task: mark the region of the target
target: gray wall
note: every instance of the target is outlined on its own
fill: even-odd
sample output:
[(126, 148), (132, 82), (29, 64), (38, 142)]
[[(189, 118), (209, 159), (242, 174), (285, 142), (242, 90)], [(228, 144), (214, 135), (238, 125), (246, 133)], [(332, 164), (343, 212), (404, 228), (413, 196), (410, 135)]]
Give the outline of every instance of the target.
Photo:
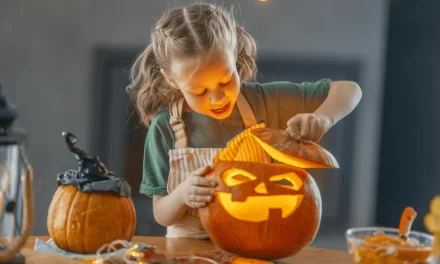
[[(90, 96), (92, 91), (92, 50), (96, 45), (129, 46), (142, 45), (149, 40), (149, 30), (154, 20), (166, 7), (165, 1), (130, 0), (126, 1), (110, 0), (81, 1), (51, 0), (30, 1), (17, 0), (0, 2), (0, 79), (4, 82), (6, 94), (19, 106), (20, 116), (16, 124), (29, 132), (29, 156), (35, 170), (36, 217), (34, 235), (47, 235), (46, 222), (47, 209), (56, 188), (55, 179), (57, 173), (76, 166), (74, 158), (66, 149), (61, 136), (61, 131), (66, 130), (73, 132), (80, 138), (80, 144), (87, 150), (92, 137), (90, 111), (94, 110)], [(368, 224), (374, 219), (375, 190), (382, 93), (383, 54), (386, 26), (387, 0), (269, 0), (266, 4), (255, 0), (240, 1), (241, 11), (239, 19), (258, 41), (260, 54), (315, 56), (355, 59), (362, 60), (363, 66), (360, 84), (363, 89), (363, 99), (359, 107), (359, 117), (356, 133), (356, 147), (360, 151), (355, 157), (355, 171), (353, 171), (355, 201), (349, 217), (353, 226)]]

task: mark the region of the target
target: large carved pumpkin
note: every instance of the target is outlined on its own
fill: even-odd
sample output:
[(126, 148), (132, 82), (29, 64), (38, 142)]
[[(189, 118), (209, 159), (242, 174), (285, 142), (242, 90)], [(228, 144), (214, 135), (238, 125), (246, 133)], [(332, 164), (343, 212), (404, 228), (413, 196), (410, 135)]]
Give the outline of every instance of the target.
[(313, 241), (319, 229), (321, 217), (321, 196), (317, 185), (312, 177), (303, 168), (327, 168), (338, 167), (336, 160), (330, 153), (315, 143), (307, 142), (297, 142), (291, 138), (282, 130), (264, 128), (264, 123), (245, 131), (229, 142), (227, 147), (216, 157), (213, 169), (206, 177), (215, 180), (218, 184), (216, 188), (215, 199), (206, 207), (199, 209), (199, 213), (203, 226), (214, 243), (224, 250), (245, 257), (265, 259), (279, 259), (294, 255)]
[(58, 247), (69, 252), (88, 254), (94, 254), (103, 245), (119, 239), (130, 241), (133, 237), (136, 225), (136, 215), (133, 202), (130, 196), (130, 187), (127, 182), (108, 171), (97, 156), (89, 156), (83, 151), (74, 147), (75, 140), (71, 141), (73, 135), (69, 133), (63, 133), (70, 150), (75, 153), (80, 165), (79, 170), (68, 170), (64, 173), (58, 175), (57, 182), (59, 186), (54, 195), (48, 211), (47, 223), (48, 233)]

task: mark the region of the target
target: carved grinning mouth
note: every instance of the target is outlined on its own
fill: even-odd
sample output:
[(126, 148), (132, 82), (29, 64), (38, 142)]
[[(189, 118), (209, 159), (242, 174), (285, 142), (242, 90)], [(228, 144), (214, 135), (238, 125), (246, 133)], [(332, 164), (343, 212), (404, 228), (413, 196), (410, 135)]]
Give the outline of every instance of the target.
[(260, 222), (268, 220), (270, 209), (282, 209), (282, 218), (286, 218), (293, 214), (302, 203), (304, 195), (276, 195), (254, 196), (250, 196), (244, 201), (232, 201), (232, 193), (217, 192), (216, 196), (223, 207), (232, 217), (245, 221)]

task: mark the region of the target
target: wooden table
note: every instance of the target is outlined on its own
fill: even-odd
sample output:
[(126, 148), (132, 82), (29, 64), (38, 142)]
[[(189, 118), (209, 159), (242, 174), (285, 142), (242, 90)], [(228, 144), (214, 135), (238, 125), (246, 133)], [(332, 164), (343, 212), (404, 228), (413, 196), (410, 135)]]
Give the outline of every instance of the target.
[[(131, 240), (134, 242), (138, 242), (157, 246), (157, 251), (168, 255), (169, 256), (181, 256), (188, 255), (195, 251), (200, 252), (216, 249), (212, 242), (208, 240), (182, 239), (159, 237), (144, 237), (136, 236)], [(302, 250), (300, 253), (293, 257), (281, 260), (276, 262), (282, 264), (286, 263), (305, 264), (345, 264), (352, 263), (350, 256), (347, 252), (308, 247)], [(33, 250), (36, 238), (46, 241), (50, 238), (46, 236), (29, 237), (24, 248), (22, 250), (22, 254), (26, 255), (26, 264), (40, 263), (53, 264), (84, 264), (84, 261), (74, 260), (68, 260), (54, 255), (42, 254), (36, 254)]]

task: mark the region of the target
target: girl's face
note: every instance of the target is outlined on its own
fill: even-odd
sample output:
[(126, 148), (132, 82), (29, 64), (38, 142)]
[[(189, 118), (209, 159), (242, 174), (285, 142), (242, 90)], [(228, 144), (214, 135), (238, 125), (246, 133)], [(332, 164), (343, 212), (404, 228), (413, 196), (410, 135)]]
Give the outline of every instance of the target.
[(214, 51), (209, 55), (202, 55), (198, 58), (173, 59), (171, 70), (171, 77), (175, 86), (181, 90), (188, 105), (196, 112), (218, 119), (223, 119), (229, 117), (237, 100), (240, 90), (240, 79), (237, 72), (235, 58), (233, 52), (229, 51)]

